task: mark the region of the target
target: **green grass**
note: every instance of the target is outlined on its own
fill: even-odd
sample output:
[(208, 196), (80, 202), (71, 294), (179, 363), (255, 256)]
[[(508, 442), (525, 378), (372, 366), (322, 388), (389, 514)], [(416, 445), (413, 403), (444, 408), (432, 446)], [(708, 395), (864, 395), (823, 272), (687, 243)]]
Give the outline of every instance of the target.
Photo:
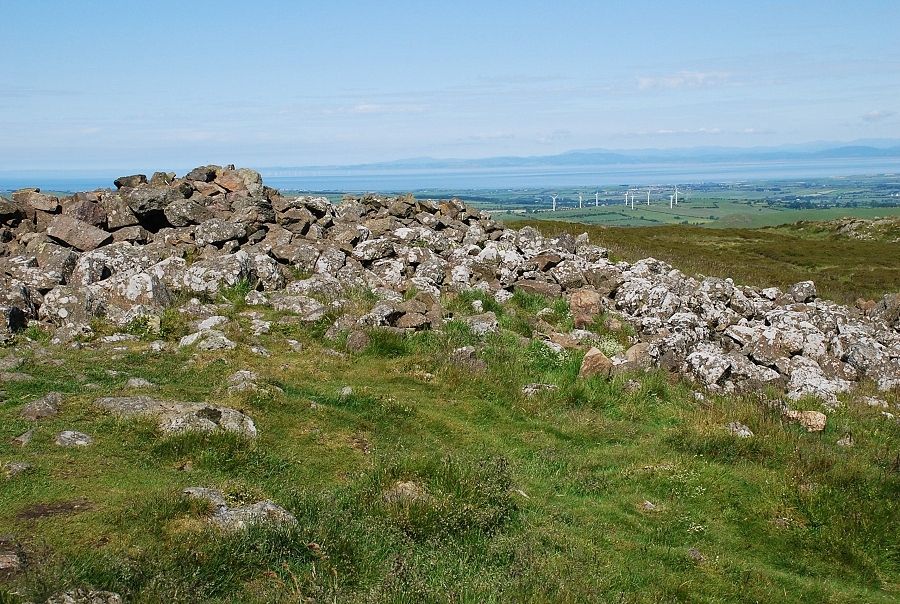
[[(830, 234), (826, 235), (813, 223), (767, 229), (709, 229), (693, 226), (663, 226), (638, 229), (581, 225), (575, 230), (589, 233), (593, 243), (609, 248), (612, 257), (633, 261), (649, 257), (666, 261), (686, 273), (733, 278), (736, 283), (765, 287), (774, 286), (785, 288), (797, 282), (810, 279), (815, 281), (820, 296), (851, 305), (858, 297), (878, 299), (886, 293), (900, 290), (900, 264), (897, 260), (897, 243), (887, 239), (864, 241)], [(570, 223), (545, 221), (523, 221), (511, 224), (517, 229), (528, 224), (548, 235), (574, 230)]]
[[(258, 339), (273, 355), (255, 358), (243, 348), (223, 354), (149, 353), (143, 341), (127, 342), (125, 351), (89, 347), (28, 356), (22, 370), (34, 379), (4, 384), (5, 401), (0, 409), (0, 461), (25, 460), (35, 469), (1, 484), (0, 533), (16, 535), (28, 553), (29, 571), (0, 581), (3, 601), (39, 601), (59, 589), (83, 586), (114, 590), (133, 602), (724, 602), (900, 602), (900, 498), (900, 425), (853, 401), (832, 416), (823, 435), (808, 434), (784, 423), (756, 398), (711, 398), (699, 404), (688, 386), (658, 372), (584, 381), (577, 378), (582, 352), (555, 353), (539, 342), (523, 343), (518, 330), (506, 329), (479, 341), (460, 320), (441, 331), (406, 336), (374, 331), (368, 348), (355, 355), (327, 355), (319, 326), (291, 327), (305, 351), (293, 353), (276, 331)], [(153, 396), (184, 400), (208, 400), (242, 409), (254, 418), (260, 431), (256, 441), (225, 435), (159, 435), (150, 422), (116, 420), (91, 406), (96, 397), (122, 393), (127, 377), (143, 377), (159, 385)], [(274, 500), (297, 516), (298, 525), (222, 535), (203, 523), (204, 508), (179, 496), (190, 485), (219, 487), (236, 501)], [(550, 319), (565, 324), (568, 311), (559, 302), (519, 295), (504, 307), (475, 293), (447, 302), (464, 316), (475, 298), (514, 327), (534, 329), (538, 310), (551, 307)], [(30, 426), (17, 415), (22, 404), (52, 389), (66, 393), (61, 415), (40, 422), (30, 447), (15, 450), (8, 442)], [(266, 394), (227, 394), (223, 385), (228, 374), (245, 367), (258, 373)], [(452, 349), (476, 344), (488, 368), (476, 375), (448, 361)], [(96, 444), (76, 451), (54, 447), (53, 436), (64, 428), (93, 434)], [(390, 503), (382, 495), (399, 481), (414, 481), (428, 496), (410, 503)], [(80, 501), (80, 510), (34, 517), (35, 505)], [(735, 439), (721, 428), (730, 421), (743, 421), (757, 434), (752, 440)], [(559, 389), (526, 400), (519, 389), (532, 381), (555, 384)], [(852, 431), (857, 445), (842, 449), (834, 441)], [(647, 499), (657, 506), (652, 512), (639, 507)], [(689, 555), (693, 547), (704, 557), (699, 563)]]

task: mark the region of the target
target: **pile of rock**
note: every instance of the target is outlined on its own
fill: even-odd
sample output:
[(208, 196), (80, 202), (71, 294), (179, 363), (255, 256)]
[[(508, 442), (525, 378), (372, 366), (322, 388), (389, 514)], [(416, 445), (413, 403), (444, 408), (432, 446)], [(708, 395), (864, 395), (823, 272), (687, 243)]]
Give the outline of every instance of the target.
[[(900, 386), (900, 294), (889, 295), (861, 311), (818, 299), (813, 282), (798, 283), (788, 291), (738, 286), (728, 279), (690, 277), (653, 258), (632, 264), (610, 262), (605, 249), (589, 243), (587, 235), (546, 238), (533, 228), (509, 229), (457, 200), (436, 202), (405, 197), (355, 196), (335, 206), (322, 197), (286, 197), (263, 184), (258, 172), (233, 167), (203, 166), (180, 178), (168, 173), (119, 177), (115, 189), (87, 192), (60, 199), (33, 189), (17, 191), (10, 200), (0, 198), (0, 340), (36, 320), (54, 326), (58, 342), (89, 331), (91, 319), (101, 316), (122, 326), (139, 317), (156, 317), (181, 293), (208, 294), (245, 282), (255, 285), (246, 302), (269, 305), (308, 321), (335, 319), (333, 330), (349, 330), (358, 325), (414, 330), (440, 326), (448, 314), (441, 304), (442, 293), (477, 288), (505, 303), (516, 290), (550, 297), (567, 296), (578, 328), (586, 327), (603, 310), (633, 324), (642, 343), (639, 353), (611, 360), (612, 366), (654, 364), (690, 374), (710, 388), (729, 391), (769, 384), (786, 388), (795, 399), (810, 394), (830, 400), (862, 378), (872, 378), (882, 390)], [(350, 293), (362, 290), (371, 292), (380, 300), (361, 317), (348, 314)], [(497, 318), (486, 312), (472, 321), (472, 330), (496, 331)]]

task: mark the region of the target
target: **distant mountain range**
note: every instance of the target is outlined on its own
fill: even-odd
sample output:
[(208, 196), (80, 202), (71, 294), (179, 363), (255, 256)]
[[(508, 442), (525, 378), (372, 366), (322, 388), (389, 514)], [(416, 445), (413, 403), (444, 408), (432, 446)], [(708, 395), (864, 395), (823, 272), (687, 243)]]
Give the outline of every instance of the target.
[(470, 170), (502, 168), (557, 167), (685, 163), (758, 162), (772, 162), (825, 159), (897, 158), (900, 169), (900, 141), (876, 139), (846, 143), (828, 143), (824, 142), (773, 147), (736, 148), (724, 147), (697, 147), (693, 148), (625, 150), (591, 149), (574, 150), (554, 155), (528, 156), (502, 156), (472, 159), (434, 158), (426, 157), (350, 165), (287, 167), (271, 167), (262, 170), (265, 174), (275, 176), (290, 176), (302, 171), (367, 171), (430, 170)]

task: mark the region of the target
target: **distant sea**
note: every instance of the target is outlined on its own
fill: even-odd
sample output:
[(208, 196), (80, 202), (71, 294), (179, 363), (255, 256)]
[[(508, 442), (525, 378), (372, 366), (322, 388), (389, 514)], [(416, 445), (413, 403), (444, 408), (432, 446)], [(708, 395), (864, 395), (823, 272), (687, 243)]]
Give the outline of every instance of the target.
[[(437, 169), (369, 170), (336, 168), (308, 170), (302, 169), (260, 169), (266, 184), (282, 190), (298, 191), (385, 192), (425, 190), (432, 189), (481, 190), (623, 185), (680, 184), (757, 180), (841, 177), (900, 173), (900, 158), (861, 158), (857, 159), (825, 159), (784, 161), (630, 164), (620, 165), (470, 169)], [(106, 175), (93, 171), (91, 177), (78, 177), (62, 173), (29, 171), (18, 174), (12, 171), (2, 171), (0, 175), (0, 191), (10, 191), (26, 187), (38, 187), (46, 191), (71, 192), (111, 187), (114, 179), (124, 174), (117, 171)]]

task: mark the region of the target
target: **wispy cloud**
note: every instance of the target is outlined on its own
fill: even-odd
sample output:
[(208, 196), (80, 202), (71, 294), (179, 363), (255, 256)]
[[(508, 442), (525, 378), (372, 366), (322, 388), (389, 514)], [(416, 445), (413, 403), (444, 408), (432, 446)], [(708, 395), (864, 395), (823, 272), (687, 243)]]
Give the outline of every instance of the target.
[(345, 109), (346, 113), (358, 115), (389, 114), (401, 114), (422, 113), (427, 110), (427, 106), (423, 104), (397, 104), (375, 103), (358, 103)]
[(627, 132), (622, 133), (617, 136), (632, 137), (683, 136), (709, 136), (732, 135), (751, 135), (772, 134), (773, 130), (754, 128), (750, 127), (739, 129), (729, 129), (718, 127), (699, 127), (697, 128), (661, 128), (653, 130), (646, 130)]
[(573, 132), (567, 129), (558, 129), (547, 133), (537, 135), (536, 142), (543, 144), (552, 144), (561, 142), (572, 138)]
[(689, 71), (680, 71), (674, 74), (659, 76), (637, 76), (637, 87), (642, 90), (696, 88), (723, 84), (729, 81), (730, 73), (715, 71), (711, 72)]
[(895, 112), (891, 111), (883, 110), (873, 110), (875, 111), (870, 111), (862, 115), (862, 120), (866, 122), (872, 123), (881, 121), (895, 115)]
[(473, 134), (459, 139), (455, 142), (464, 143), (477, 143), (512, 140), (516, 138), (515, 134), (507, 132), (497, 132), (495, 133), (485, 133)]
[(59, 97), (79, 94), (80, 91), (64, 89), (40, 88), (35, 87), (19, 86), (0, 82), (0, 99), (32, 99), (42, 97)]

